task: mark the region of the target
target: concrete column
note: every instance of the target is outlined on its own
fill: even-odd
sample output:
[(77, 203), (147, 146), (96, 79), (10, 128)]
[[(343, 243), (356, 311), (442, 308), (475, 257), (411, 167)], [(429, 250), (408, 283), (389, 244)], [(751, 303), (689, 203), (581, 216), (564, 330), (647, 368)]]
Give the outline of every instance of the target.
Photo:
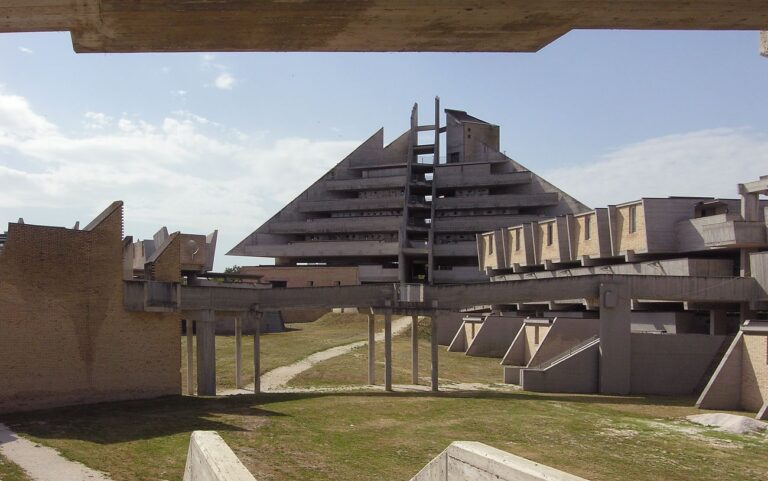
[(762, 31), (759, 36), (760, 52), (761, 55), (768, 58), (768, 31)]
[(198, 395), (207, 396), (212, 396), (216, 394), (216, 386), (215, 331), (216, 326), (215, 317), (215, 313), (213, 310), (205, 311), (204, 318), (196, 323), (197, 357), (197, 375)]
[(368, 385), (375, 385), (375, 317), (372, 311), (368, 316)]
[(419, 360), (418, 357), (418, 316), (412, 316), (411, 344), (412, 350), (412, 384), (416, 385), (419, 384), (418, 365)]
[(254, 379), (254, 393), (258, 395), (261, 391), (260, 380), (260, 337), (262, 313), (251, 309), (248, 314), (253, 321), (254, 328), (253, 349)]
[(431, 319), (431, 390), (436, 393), (439, 389), (438, 384), (438, 371), (439, 367), (438, 352), (438, 331), (437, 314), (435, 312)]
[(242, 370), (242, 318), (238, 316), (234, 318), (235, 326), (235, 375), (235, 384), (237, 389), (242, 389), (242, 380), (241, 376)]
[(392, 326), (391, 324), (392, 312), (391, 308), (386, 308), (384, 317), (385, 325), (385, 379), (385, 391), (392, 391)]
[(193, 373), (194, 367), (194, 358), (193, 360), (194, 352), (193, 344), (194, 338), (194, 321), (191, 319), (186, 319), (186, 336), (187, 366), (187, 395), (194, 395), (195, 391), (194, 377)]
[(738, 187), (741, 198), (741, 213), (744, 221), (760, 221), (760, 213), (759, 192), (750, 192), (745, 189), (742, 183)]
[(600, 285), (600, 305), (599, 309), (600, 321), (600, 339), (599, 388), (601, 393), (608, 394), (629, 394), (631, 387), (630, 377), (631, 371), (631, 351), (630, 292), (626, 283), (605, 283)]
[(710, 312), (710, 324), (709, 329), (710, 335), (723, 335), (727, 334), (727, 311), (723, 309), (711, 309)]

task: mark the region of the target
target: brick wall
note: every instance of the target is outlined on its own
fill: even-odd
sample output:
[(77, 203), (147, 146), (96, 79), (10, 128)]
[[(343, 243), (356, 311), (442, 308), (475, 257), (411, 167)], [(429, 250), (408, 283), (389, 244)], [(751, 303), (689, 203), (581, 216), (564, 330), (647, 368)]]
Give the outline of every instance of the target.
[[(613, 254), (624, 253), (630, 250), (637, 252), (643, 252), (647, 251), (648, 247), (646, 231), (644, 205), (641, 203), (621, 206), (616, 209), (616, 229), (618, 234), (616, 238), (617, 244)], [(635, 225), (636, 229), (634, 233), (630, 233), (630, 208), (635, 205), (636, 219)]]
[(0, 390), (0, 412), (4, 412), (110, 400), (133, 399), (180, 393), (180, 372), (179, 316), (174, 313), (128, 313), (122, 309), (122, 203), (117, 203), (109, 208), (104, 218), (90, 230), (77, 231), (63, 228), (10, 224), (8, 242), (0, 258), (0, 359), (3, 386)]
[(750, 411), (759, 411), (766, 400), (768, 400), (768, 336), (763, 336), (744, 334), (741, 393), (741, 402), (744, 409)]

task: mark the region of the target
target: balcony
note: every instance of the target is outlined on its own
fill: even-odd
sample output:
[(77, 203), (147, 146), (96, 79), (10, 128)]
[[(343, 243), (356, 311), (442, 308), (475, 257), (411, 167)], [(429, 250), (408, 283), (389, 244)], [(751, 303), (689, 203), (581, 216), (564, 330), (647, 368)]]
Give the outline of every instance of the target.
[(677, 248), (679, 252), (689, 252), (714, 248), (734, 248), (763, 247), (768, 246), (768, 228), (764, 222), (743, 222), (740, 215), (731, 213), (686, 220), (676, 223)]
[(403, 209), (403, 197), (389, 197), (387, 198), (372, 198), (368, 199), (356, 198), (333, 200), (307, 201), (301, 201), (299, 207), (299, 211), (304, 213), (321, 212), (355, 211), (376, 210)]
[(373, 177), (356, 179), (338, 180), (327, 180), (325, 183), (326, 189), (330, 191), (351, 191), (372, 190), (394, 188), (400, 188), (404, 187), (406, 180), (406, 176), (396, 175), (397, 176)]
[(330, 257), (351, 257), (355, 256), (382, 257), (394, 257), (398, 255), (399, 242), (371, 241), (313, 241), (309, 242), (296, 242), (281, 244), (270, 244), (248, 245), (243, 248), (243, 255), (251, 256), (266, 257), (309, 258)]
[(398, 231), (400, 226), (401, 220), (400, 216), (363, 216), (359, 217), (324, 218), (316, 219), (309, 219), (305, 221), (275, 222), (271, 222), (267, 224), (269, 233), (274, 234), (314, 234), (337, 233), (368, 232), (389, 232)]
[(539, 193), (537, 194), (521, 194), (489, 195), (469, 197), (449, 197), (436, 199), (436, 209), (442, 210), (459, 209), (492, 208), (540, 207), (557, 205), (559, 200), (559, 193)]
[(528, 184), (531, 182), (532, 176), (531, 172), (516, 172), (499, 174), (479, 175), (440, 175), (442, 174), (439, 170), (434, 180), (438, 189), (459, 188), (476, 188)]

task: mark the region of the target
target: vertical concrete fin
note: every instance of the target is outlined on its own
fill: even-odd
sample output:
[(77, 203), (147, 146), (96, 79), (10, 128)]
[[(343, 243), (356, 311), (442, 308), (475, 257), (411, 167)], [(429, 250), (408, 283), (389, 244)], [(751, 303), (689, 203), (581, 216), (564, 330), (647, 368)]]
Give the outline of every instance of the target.
[(183, 481), (256, 481), (256, 480), (225, 442), (215, 431), (194, 431), (191, 436), (185, 468)]
[(697, 401), (696, 406), (703, 409), (741, 409), (741, 381), (743, 346), (743, 333), (739, 331)]

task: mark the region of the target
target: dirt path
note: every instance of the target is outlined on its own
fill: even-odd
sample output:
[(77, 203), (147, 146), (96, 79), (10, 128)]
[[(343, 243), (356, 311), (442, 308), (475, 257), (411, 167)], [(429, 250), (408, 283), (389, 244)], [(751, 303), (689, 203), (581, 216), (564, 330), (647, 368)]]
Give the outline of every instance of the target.
[(68, 460), (54, 449), (37, 444), (18, 436), (5, 425), (0, 424), (0, 454), (23, 469), (30, 478), (35, 481), (113, 481), (107, 474), (92, 469), (80, 463)]
[[(347, 353), (359, 347), (367, 345), (367, 340), (365, 340), (331, 348), (311, 355), (292, 364), (276, 368), (266, 373), (261, 376), (261, 390), (265, 392), (276, 392), (290, 390), (287, 386), (288, 382), (303, 372), (311, 368), (318, 363)], [(398, 318), (392, 322), (392, 333), (393, 337), (407, 330), (411, 324), (411, 316)], [(222, 390), (217, 394), (224, 395), (240, 394), (252, 392), (253, 388), (252, 384), (240, 390)], [(384, 338), (384, 330), (375, 334), (375, 342), (381, 342)]]

